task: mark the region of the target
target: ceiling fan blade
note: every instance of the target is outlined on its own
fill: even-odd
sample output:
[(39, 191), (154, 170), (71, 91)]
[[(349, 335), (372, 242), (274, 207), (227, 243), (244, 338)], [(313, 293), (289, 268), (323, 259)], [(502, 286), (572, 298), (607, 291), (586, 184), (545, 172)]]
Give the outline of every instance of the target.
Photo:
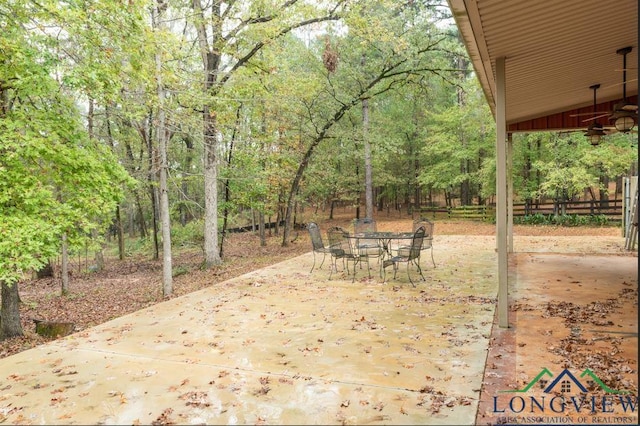
[(609, 114), (609, 111), (596, 111), (594, 112), (588, 112), (582, 113), (570, 114), (570, 118), (571, 117), (588, 116), (604, 114)]
[(609, 113), (605, 113), (605, 114), (598, 115), (594, 117), (589, 118), (584, 120), (582, 120), (582, 122), (586, 122), (595, 120), (599, 118), (605, 117), (610, 115)]
[(639, 80), (636, 78), (634, 79), (627, 80), (624, 82), (614, 83), (603, 87), (600, 89), (604, 89), (618, 86), (623, 85), (627, 83), (633, 82)]

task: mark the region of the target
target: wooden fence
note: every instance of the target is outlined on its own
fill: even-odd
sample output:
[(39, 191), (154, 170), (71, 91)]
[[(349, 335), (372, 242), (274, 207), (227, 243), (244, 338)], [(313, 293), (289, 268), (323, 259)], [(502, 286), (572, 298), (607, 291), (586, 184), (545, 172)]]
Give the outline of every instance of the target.
[(527, 206), (523, 203), (514, 204), (513, 209), (513, 213), (514, 217), (519, 217), (538, 214), (547, 215), (579, 215), (577, 216), (601, 215), (606, 216), (609, 221), (621, 221), (623, 210), (623, 200), (610, 200), (606, 202), (601, 202), (597, 200), (589, 200), (587, 201), (573, 201), (556, 204), (550, 203)]
[(458, 219), (475, 220), (493, 220), (495, 217), (495, 209), (493, 206), (481, 205), (469, 205), (471, 206), (449, 207), (420, 207), (412, 209), (412, 214), (414, 218), (420, 217), (445, 218), (454, 220)]
[[(605, 215), (609, 221), (616, 222), (622, 220), (623, 204), (623, 200), (610, 200), (606, 203), (602, 203), (596, 200), (590, 200), (588, 201), (573, 201), (560, 203), (556, 204), (552, 203), (543, 203), (526, 205), (525, 203), (513, 203), (513, 216), (518, 217), (529, 216), (538, 214), (547, 215), (576, 215), (580, 216), (599, 215)], [(412, 208), (412, 214), (414, 218), (421, 217), (433, 218), (460, 219), (480, 220), (487, 221), (495, 219), (495, 205), (472, 205), (470, 206), (449, 207), (427, 206), (421, 206)]]

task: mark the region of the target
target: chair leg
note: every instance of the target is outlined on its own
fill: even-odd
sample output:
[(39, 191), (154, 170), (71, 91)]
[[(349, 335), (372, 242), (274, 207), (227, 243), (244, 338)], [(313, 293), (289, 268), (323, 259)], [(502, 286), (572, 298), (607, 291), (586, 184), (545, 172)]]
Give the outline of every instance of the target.
[[(357, 264), (361, 262), (361, 259), (354, 257), (353, 260), (354, 264), (353, 265), (353, 272), (352, 283), (354, 283), (357, 270)], [(347, 261), (347, 268), (348, 266), (348, 259)], [(361, 265), (360, 265), (361, 267), (363, 266)]]
[(408, 278), (413, 287), (415, 288), (416, 286), (411, 277), (410, 272), (410, 267), (409, 267), (411, 262), (409, 260), (407, 263), (407, 272)]
[(332, 255), (333, 260), (332, 264), (330, 268), (330, 272), (329, 279), (330, 281), (333, 271), (334, 271), (334, 267), (337, 271), (336, 260)]
[[(330, 272), (329, 279), (331, 279), (332, 274), (334, 270), (337, 272), (337, 257), (335, 257), (332, 255), (333, 262), (332, 263), (332, 267), (330, 268)], [(343, 259), (343, 270), (344, 268), (344, 257)]]
[(365, 258), (367, 263), (368, 275), (369, 279), (373, 278), (371, 276), (371, 274), (369, 258), (368, 256), (366, 257)]
[(422, 272), (422, 270), (420, 266), (420, 257), (414, 260), (414, 261), (417, 267), (417, 269), (421, 276), (423, 281), (427, 281), (426, 280)]
[(435, 269), (436, 266), (435, 261), (433, 255), (433, 249), (431, 246), (431, 254), (432, 262)]
[[(323, 265), (326, 257), (326, 253), (323, 253), (323, 258), (321, 263), (319, 267), (320, 268), (322, 268)], [(315, 256), (314, 258), (314, 265), (315, 263)]]
[(316, 255), (315, 254), (315, 250), (313, 253), (313, 264), (311, 270), (310, 269), (310, 274), (312, 273), (315, 266), (315, 259)]
[(390, 260), (384, 260), (381, 265), (383, 282), (386, 282), (386, 267), (391, 266), (393, 266), (394, 272), (393, 280), (394, 279), (396, 278), (397, 267), (397, 263)]

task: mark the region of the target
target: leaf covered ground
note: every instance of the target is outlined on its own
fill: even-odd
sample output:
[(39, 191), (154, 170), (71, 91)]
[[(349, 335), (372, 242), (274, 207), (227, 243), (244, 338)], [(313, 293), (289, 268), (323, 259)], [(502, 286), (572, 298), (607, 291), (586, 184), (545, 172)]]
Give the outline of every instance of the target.
[[(27, 280), (19, 283), (21, 302), (21, 319), (25, 336), (0, 342), (0, 359), (49, 341), (35, 333), (35, 320), (40, 320), (73, 323), (77, 332), (163, 301), (161, 280), (162, 270), (161, 260), (153, 260), (148, 256), (129, 257), (123, 260), (112, 258), (106, 259), (105, 269), (97, 272), (88, 272), (92, 260), (83, 256), (73, 260), (70, 293), (66, 296), (60, 296), (61, 284), (59, 274), (54, 274), (53, 278)], [(267, 246), (261, 247), (257, 233), (230, 234), (225, 244), (225, 263), (208, 271), (201, 268), (202, 253), (198, 248), (175, 250), (173, 255), (174, 293), (172, 297), (176, 297), (211, 286), (246, 273), (311, 251), (310, 241), (306, 230), (293, 231), (290, 243), (286, 247), (282, 247), (282, 236), (272, 233), (267, 239)], [(592, 228), (586, 227), (514, 226), (514, 235), (593, 235), (620, 236), (620, 229), (613, 227)], [(435, 220), (435, 235), (495, 235), (495, 226), (487, 223), (468, 221), (453, 222), (442, 220)], [(377, 218), (379, 230), (400, 231), (411, 229), (411, 218), (381, 216)], [(331, 226), (342, 226), (349, 230), (351, 217), (345, 215), (332, 220), (318, 221), (323, 231)]]

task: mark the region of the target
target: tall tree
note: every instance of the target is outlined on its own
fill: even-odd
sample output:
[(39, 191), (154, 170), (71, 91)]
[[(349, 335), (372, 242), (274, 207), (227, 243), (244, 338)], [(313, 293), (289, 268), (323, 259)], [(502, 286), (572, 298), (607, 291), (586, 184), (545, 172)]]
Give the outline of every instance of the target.
[[(162, 258), (163, 272), (162, 280), (163, 286), (163, 297), (169, 297), (173, 294), (172, 267), (171, 230), (168, 187), (167, 181), (168, 167), (168, 140), (169, 134), (167, 130), (165, 104), (165, 90), (163, 76), (163, 52), (161, 43), (156, 43), (155, 62), (156, 66), (155, 73), (155, 77), (157, 88), (157, 98), (158, 106), (156, 135), (158, 142), (158, 147), (160, 159), (159, 170), (159, 180), (160, 208), (161, 226), (163, 246), (163, 260)], [(167, 5), (165, 0), (157, 0), (154, 10), (152, 14), (154, 29), (161, 34), (164, 28), (163, 13), (166, 9)], [(158, 36), (155, 40), (159, 41), (163, 38)]]
[(60, 90), (59, 82), (52, 78), (58, 60), (49, 48), (51, 39), (47, 33), (37, 35), (27, 29), (30, 20), (47, 19), (39, 9), (31, 9), (28, 3), (13, 2), (0, 5), (0, 25), (4, 29), (0, 35), (0, 136), (0, 257), (0, 284), (2, 288), (2, 308), (0, 312), (0, 337), (4, 338), (22, 335), (19, 312), (17, 284), (28, 270), (41, 268), (61, 247), (63, 235), (71, 240), (83, 237), (102, 226), (99, 218), (110, 215), (122, 194), (122, 186), (129, 178), (108, 149), (89, 139), (82, 125), (79, 111), (71, 99)]
[(249, 65), (254, 56), (271, 41), (291, 32), (295, 29), (314, 23), (338, 19), (338, 13), (349, 1), (337, 0), (323, 4), (319, 3), (314, 7), (307, 3), (296, 0), (279, 1), (269, 6), (263, 2), (228, 2), (212, 1), (206, 10), (200, 0), (192, 0), (195, 17), (193, 23), (195, 28), (203, 66), (204, 76), (203, 92), (206, 98), (202, 109), (204, 144), (205, 225), (204, 238), (204, 248), (205, 264), (210, 267), (221, 263), (218, 246), (218, 161), (219, 133), (217, 117), (217, 98), (238, 70)]
[[(437, 27), (432, 17), (433, 8), (427, 3), (400, 4), (393, 2), (380, 1), (376, 3), (375, 13), (363, 13), (355, 8), (344, 20), (349, 29), (348, 35), (341, 40), (340, 59), (336, 73), (326, 73), (326, 82), (321, 90), (317, 91), (315, 98), (306, 97), (300, 101), (308, 116), (305, 135), (306, 150), (302, 157), (288, 193), (286, 226), (283, 238), (283, 245), (289, 244), (290, 220), (302, 177), (321, 141), (333, 136), (335, 126), (357, 105), (361, 105), (363, 99), (372, 99), (400, 88), (412, 81), (423, 79), (428, 75), (446, 74), (449, 66), (438, 60), (443, 43), (450, 37)], [(362, 63), (362, 55), (367, 52), (367, 61)], [(358, 4), (367, 7), (368, 3)]]

